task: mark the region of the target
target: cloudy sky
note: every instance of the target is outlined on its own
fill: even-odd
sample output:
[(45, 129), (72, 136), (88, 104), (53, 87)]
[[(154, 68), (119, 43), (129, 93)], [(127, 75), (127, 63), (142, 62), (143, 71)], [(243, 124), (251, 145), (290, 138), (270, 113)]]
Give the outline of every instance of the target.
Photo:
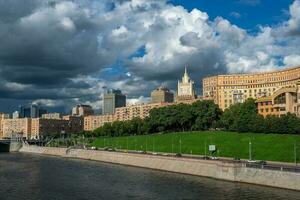
[(258, 72), (300, 65), (300, 0), (169, 0), (25, 0), (0, 0), (0, 111), (11, 112), (18, 109), (18, 105), (28, 102), (39, 103), (53, 110), (66, 112), (76, 103), (87, 103), (97, 109), (101, 107), (101, 96), (104, 87), (120, 89), (128, 96), (129, 102), (146, 101), (151, 90), (162, 84), (175, 91), (177, 81), (181, 76), (186, 64), (196, 83), (198, 94), (201, 90), (201, 78), (210, 75), (230, 73)]

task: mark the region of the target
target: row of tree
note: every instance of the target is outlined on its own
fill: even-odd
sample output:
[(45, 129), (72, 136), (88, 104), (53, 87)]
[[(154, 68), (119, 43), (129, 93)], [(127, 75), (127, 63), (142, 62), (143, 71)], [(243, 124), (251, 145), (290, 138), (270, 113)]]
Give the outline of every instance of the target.
[(269, 133), (292, 134), (300, 134), (300, 119), (293, 114), (288, 114), (280, 117), (276, 116), (268, 116), (265, 118), (258, 114), (256, 105), (254, 99), (249, 99), (244, 103), (236, 104), (231, 106), (223, 112), (219, 108), (213, 101), (198, 101), (192, 104), (181, 104), (152, 109), (149, 116), (144, 119), (136, 118), (132, 120), (122, 122), (118, 121), (106, 124), (90, 133), (94, 136), (110, 136), (137, 135), (148, 134), (162, 132), (160, 133), (187, 131), (197, 131), (213, 129), (221, 129), (242, 132)]

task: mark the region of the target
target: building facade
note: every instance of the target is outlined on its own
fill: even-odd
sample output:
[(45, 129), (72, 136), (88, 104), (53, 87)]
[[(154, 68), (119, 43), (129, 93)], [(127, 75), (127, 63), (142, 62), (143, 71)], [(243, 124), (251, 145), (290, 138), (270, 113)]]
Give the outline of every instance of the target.
[(10, 118), (9, 114), (1, 113), (0, 114), (0, 140), (3, 136), (3, 122), (5, 119), (9, 119)]
[(281, 88), (272, 94), (271, 96), (260, 98), (256, 100), (258, 111), (258, 113), (264, 116), (265, 117), (268, 115), (274, 115), (279, 116), (284, 115), (288, 113), (292, 113), (298, 115), (296, 116), (300, 116), (300, 82), (295, 86), (285, 87)]
[(60, 113), (46, 113), (48, 114), (43, 114), (41, 118), (46, 119), (61, 119), (62, 118)]
[(84, 130), (87, 131), (92, 131), (102, 126), (106, 123), (112, 123), (114, 120), (114, 115), (90, 115), (92, 116), (88, 116), (84, 117)]
[(297, 82), (300, 80), (300, 67), (295, 67), (271, 72), (250, 74), (244, 74), (222, 75), (215, 76), (209, 77), (203, 79), (203, 98), (213, 100), (223, 111), (231, 105), (244, 102), (248, 98), (252, 98), (257, 99), (272, 96), (278, 90), (285, 87), (296, 87)]
[(77, 116), (67, 115), (62, 117), (63, 120), (68, 121), (68, 125), (69, 129), (68, 128), (68, 133), (75, 134), (82, 132), (84, 129), (84, 116)]
[(93, 115), (94, 113), (94, 112), (91, 106), (89, 105), (85, 105), (81, 104), (79, 105), (75, 105), (77, 106), (73, 107), (72, 111), (72, 115), (75, 116), (84, 116)]
[(166, 106), (170, 105), (174, 105), (176, 103), (164, 103), (160, 102), (162, 103), (152, 103), (136, 105), (132, 105), (125, 107), (117, 108), (115, 113), (114, 118), (117, 121), (124, 121), (131, 120), (135, 118), (139, 118), (143, 119), (150, 115), (150, 110), (152, 110), (152, 109)]
[(151, 102), (154, 103), (159, 103), (174, 102), (174, 94), (167, 88), (162, 86), (160, 87), (159, 87), (151, 92)]
[(23, 138), (30, 138), (31, 136), (31, 118), (20, 118), (18, 119), (4, 119), (2, 123), (3, 123), (3, 138), (11, 138), (13, 134), (19, 134), (23, 135)]
[(116, 108), (115, 113), (111, 115), (96, 115), (88, 116), (84, 117), (84, 130), (87, 131), (92, 131), (102, 126), (106, 123), (111, 123), (115, 121), (124, 121), (131, 120), (135, 118), (139, 118), (143, 119), (149, 116), (150, 112), (152, 109), (166, 106), (174, 105), (177, 103), (164, 103), (160, 102), (162, 103), (153, 103), (136, 105), (132, 105), (124, 107)]
[(176, 100), (176, 101), (180, 102), (181, 101), (187, 101), (196, 99), (197, 97), (195, 90), (195, 85), (193, 80), (191, 80), (187, 72), (187, 68), (185, 66), (185, 72), (183, 76), (181, 81), (178, 81), (177, 91)]
[(65, 116), (61, 119), (56, 119), (34, 118), (27, 118), (9, 119), (5, 119), (2, 121), (3, 133), (2, 137), (6, 138), (10, 138), (12, 135), (17, 134), (23, 135), (23, 138), (28, 139), (37, 139), (42, 137), (51, 135), (56, 134), (73, 134), (80, 133), (83, 129), (83, 117)]
[(103, 101), (103, 114), (106, 115), (114, 114), (115, 113), (115, 109), (117, 108), (126, 106), (126, 96), (123, 94), (122, 94), (121, 90), (117, 90), (109, 89), (111, 90), (106, 90), (108, 91), (104, 94)]

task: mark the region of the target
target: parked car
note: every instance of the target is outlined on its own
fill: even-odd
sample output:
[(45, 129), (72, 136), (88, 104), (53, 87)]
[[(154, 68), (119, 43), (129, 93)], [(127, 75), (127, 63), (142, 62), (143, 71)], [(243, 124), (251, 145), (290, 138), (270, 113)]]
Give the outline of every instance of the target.
[(182, 154), (180, 153), (176, 153), (176, 155), (174, 156), (178, 157), (182, 157)]

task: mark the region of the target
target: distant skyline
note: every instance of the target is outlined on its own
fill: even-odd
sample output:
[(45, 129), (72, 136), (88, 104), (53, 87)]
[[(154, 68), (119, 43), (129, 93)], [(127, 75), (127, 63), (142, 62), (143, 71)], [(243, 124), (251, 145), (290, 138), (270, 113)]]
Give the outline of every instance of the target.
[(196, 0), (89, 0), (28, 0), (24, 1), (14, 0), (0, 0), (0, 111), (12, 113), (19, 105), (32, 102), (41, 104), (50, 111), (69, 112), (74, 105), (82, 103), (91, 105), (96, 109), (101, 108), (101, 96), (105, 87), (119, 89), (126, 94), (130, 102), (139, 102), (147, 100), (152, 90), (162, 84), (175, 91), (177, 84), (183, 73), (185, 64), (196, 84), (197, 94), (201, 92), (201, 79), (206, 76), (227, 73), (259, 72), (300, 65), (300, 0)]

